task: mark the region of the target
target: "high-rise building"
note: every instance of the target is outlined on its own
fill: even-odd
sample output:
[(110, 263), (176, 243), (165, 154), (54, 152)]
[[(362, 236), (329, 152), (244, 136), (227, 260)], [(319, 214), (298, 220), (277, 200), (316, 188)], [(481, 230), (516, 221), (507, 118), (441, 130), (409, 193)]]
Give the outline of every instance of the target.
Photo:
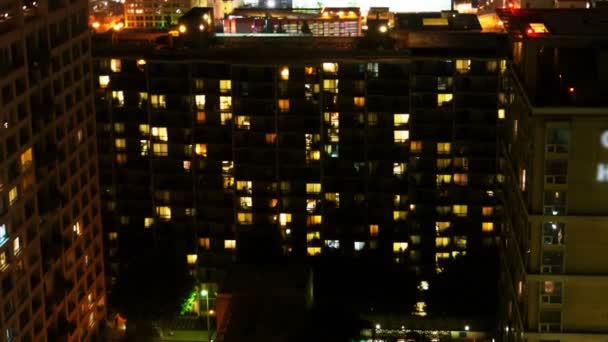
[(0, 134), (0, 275), (2, 286), (0, 301), (2, 311), (0, 327), (3, 341), (79, 341), (90, 340), (97, 336), (105, 316), (105, 292), (100, 205), (98, 191), (94, 101), (92, 91), (91, 45), (88, 24), (88, 3), (84, 1), (4, 1), (0, 10), (0, 85), (1, 91)]
[(604, 252), (608, 243), (608, 176), (606, 165), (608, 158), (608, 51), (605, 47), (608, 40), (607, 10), (500, 10), (500, 16), (509, 32), (512, 63), (509, 67), (504, 106), (501, 110), (504, 121), (503, 161), (505, 173), (505, 213), (503, 249), (504, 271), (501, 283), (505, 286), (501, 310), (505, 313), (501, 327), (506, 341), (602, 341), (608, 337), (607, 313), (608, 300), (605, 294), (608, 289), (608, 259)]
[[(414, 315), (425, 316), (425, 291), (434, 291), (447, 302), (458, 302), (464, 311), (478, 308), (465, 299), (490, 293), (496, 284), (490, 273), (497, 268), (493, 256), (495, 233), (502, 211), (497, 202), (497, 124), (501, 119), (499, 96), (506, 63), (502, 57), (503, 35), (468, 32), (446, 29), (425, 31), (419, 19), (420, 30), (398, 37), (400, 49), (377, 50), (368, 39), (347, 37), (319, 38), (297, 36), (215, 37), (214, 44), (203, 49), (179, 49), (181, 37), (175, 39), (171, 52), (148, 42), (163, 41), (161, 33), (149, 34), (136, 44), (129, 30), (95, 37), (99, 145), (104, 219), (108, 241), (117, 240), (108, 246), (110, 269), (117, 271), (122, 265), (112, 256), (122, 252), (121, 262), (137, 254), (138, 248), (155, 239), (173, 238), (183, 242), (183, 262), (196, 266), (201, 286), (210, 286), (221, 278), (223, 266), (235, 259), (258, 260), (284, 256), (299, 260), (322, 255), (375, 259), (418, 276), (419, 300), (411, 310)], [(450, 267), (465, 269), (470, 262), (488, 271), (455, 274), (472, 277), (467, 285), (449, 287)]]

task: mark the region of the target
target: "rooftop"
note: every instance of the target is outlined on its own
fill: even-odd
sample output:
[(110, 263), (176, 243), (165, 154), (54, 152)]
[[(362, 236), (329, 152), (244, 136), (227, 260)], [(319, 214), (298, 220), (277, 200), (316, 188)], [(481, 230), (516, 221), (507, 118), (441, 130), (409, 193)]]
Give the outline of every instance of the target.
[[(510, 33), (516, 34), (533, 33), (538, 33), (550, 35), (569, 36), (608, 36), (608, 8), (580, 9), (572, 9), (498, 9), (497, 12), (504, 24), (505, 29)], [(528, 30), (536, 24), (542, 24), (547, 29), (547, 33), (531, 31)]]

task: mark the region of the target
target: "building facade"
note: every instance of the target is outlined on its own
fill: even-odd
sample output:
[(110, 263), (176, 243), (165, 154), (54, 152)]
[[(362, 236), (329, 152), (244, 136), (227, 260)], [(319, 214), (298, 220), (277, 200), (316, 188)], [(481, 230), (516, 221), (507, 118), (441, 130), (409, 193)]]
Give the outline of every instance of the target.
[(90, 36), (88, 26), (88, 3), (84, 1), (39, 1), (35, 2), (5, 2), (0, 10), (0, 79), (1, 95), (0, 132), (0, 275), (2, 283), (0, 327), (3, 341), (77, 341), (90, 340), (98, 336), (105, 317), (105, 288), (97, 165)]
[(519, 10), (500, 13), (511, 36), (512, 59), (507, 96), (504, 126), (505, 201), (504, 246), (505, 273), (501, 284), (506, 284), (503, 307), (506, 314), (502, 328), (507, 340), (523, 341), (604, 341), (608, 337), (605, 293), (608, 289), (607, 261), (604, 252), (608, 237), (606, 172), (608, 109), (606, 81), (608, 77), (607, 50), (597, 47), (604, 46), (608, 36), (608, 28), (605, 24), (606, 10)]

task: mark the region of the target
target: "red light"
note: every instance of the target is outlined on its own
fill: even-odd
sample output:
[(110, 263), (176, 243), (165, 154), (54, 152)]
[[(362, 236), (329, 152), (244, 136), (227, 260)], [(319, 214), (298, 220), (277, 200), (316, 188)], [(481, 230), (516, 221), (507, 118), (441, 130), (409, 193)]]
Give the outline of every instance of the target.
[(535, 33), (533, 29), (532, 28), (528, 28), (527, 31), (526, 31), (528, 35), (534, 34)]
[(575, 92), (575, 88), (573, 87), (569, 87), (568, 91), (571, 93), (574, 93)]
[(508, 5), (509, 8), (513, 8), (514, 7), (513, 3), (509, 2)]

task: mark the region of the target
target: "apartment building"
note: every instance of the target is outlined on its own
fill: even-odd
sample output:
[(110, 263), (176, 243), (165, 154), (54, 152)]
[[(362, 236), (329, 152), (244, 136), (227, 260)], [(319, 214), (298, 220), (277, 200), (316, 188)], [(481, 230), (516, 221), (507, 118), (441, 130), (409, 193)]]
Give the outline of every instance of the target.
[(503, 310), (505, 314), (501, 328), (507, 341), (604, 341), (608, 337), (607, 318), (608, 263), (604, 251), (608, 242), (608, 216), (606, 174), (608, 107), (606, 81), (608, 77), (608, 51), (605, 47), (608, 40), (607, 10), (524, 10), (498, 11), (509, 32), (512, 62), (509, 72), (503, 128), (505, 137), (503, 148), (505, 171), (505, 214), (503, 250), (506, 271), (501, 282), (505, 287)]
[(98, 336), (105, 319), (105, 292), (95, 129), (95, 113), (93, 103), (90, 35), (88, 28), (88, 3), (83, 1), (44, 0), (19, 2), (6, 0), (0, 4), (0, 108), (0, 245), (1, 310), (0, 327), (3, 341), (77, 341), (91, 340)]

